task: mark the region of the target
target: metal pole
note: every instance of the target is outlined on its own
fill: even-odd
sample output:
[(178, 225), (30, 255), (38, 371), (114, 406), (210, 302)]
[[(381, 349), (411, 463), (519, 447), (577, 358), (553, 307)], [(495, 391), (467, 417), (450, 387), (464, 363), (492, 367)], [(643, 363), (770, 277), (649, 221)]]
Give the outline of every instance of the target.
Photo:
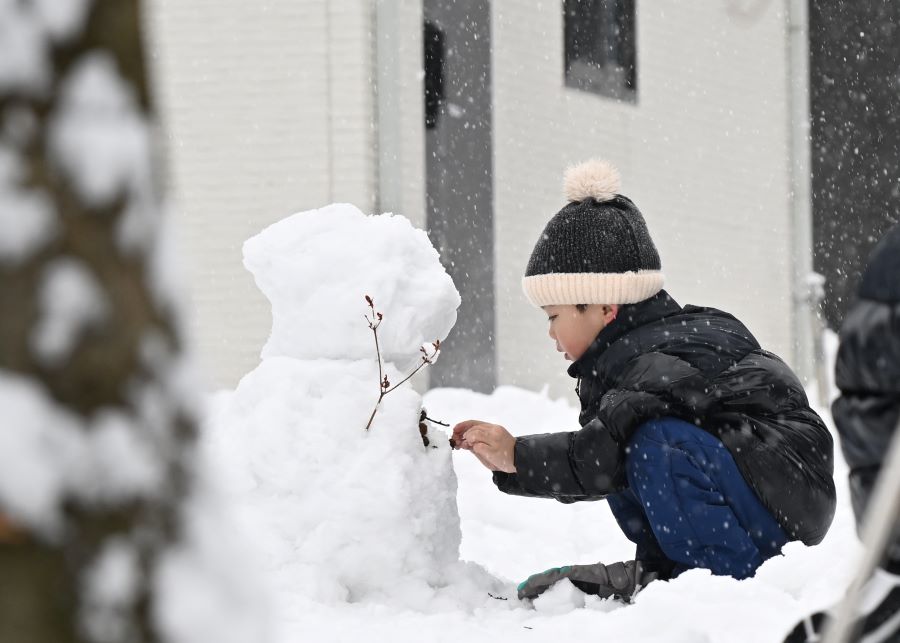
[(808, 13), (807, 0), (786, 0), (789, 63), (788, 82), (788, 92), (790, 103), (790, 196), (792, 216), (792, 240), (793, 324), (794, 346), (793, 363), (802, 381), (809, 383), (815, 375), (813, 341), (810, 333), (813, 311), (811, 286), (809, 279), (812, 269), (811, 157), (810, 148)]
[(819, 405), (822, 409), (827, 409), (830, 404), (830, 375), (828, 371), (825, 350), (825, 337), (826, 327), (820, 312), (825, 293), (825, 277), (819, 273), (811, 272), (808, 277), (807, 281), (809, 292), (809, 319), (811, 323), (812, 351), (812, 359), (815, 379), (817, 383), (817, 394)]

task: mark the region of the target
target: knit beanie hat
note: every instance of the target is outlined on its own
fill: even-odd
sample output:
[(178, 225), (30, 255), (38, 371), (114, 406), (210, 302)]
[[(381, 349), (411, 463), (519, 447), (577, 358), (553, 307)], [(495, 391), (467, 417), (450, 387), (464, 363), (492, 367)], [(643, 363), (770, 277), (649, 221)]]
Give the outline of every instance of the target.
[(534, 306), (570, 304), (631, 304), (650, 298), (662, 289), (664, 280), (659, 256), (641, 213), (631, 200), (620, 194), (620, 177), (616, 168), (606, 161), (591, 160), (569, 168), (565, 173), (564, 190), (569, 203), (551, 218), (537, 242), (529, 260), (523, 282), (525, 294)]

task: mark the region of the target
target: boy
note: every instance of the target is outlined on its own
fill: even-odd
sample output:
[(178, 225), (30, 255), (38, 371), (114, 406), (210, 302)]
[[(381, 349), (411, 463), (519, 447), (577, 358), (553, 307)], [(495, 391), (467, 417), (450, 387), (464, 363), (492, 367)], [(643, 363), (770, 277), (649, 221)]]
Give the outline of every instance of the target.
[(519, 586), (519, 599), (532, 599), (565, 577), (585, 592), (628, 600), (650, 580), (671, 578), (684, 570), (697, 567), (745, 579), (790, 540), (818, 544), (830, 526), (835, 506), (832, 438), (818, 416), (811, 409), (799, 380), (777, 356), (762, 350), (750, 332), (732, 315), (713, 309), (679, 305), (664, 291), (660, 260), (640, 211), (620, 192), (618, 171), (604, 161), (590, 161), (569, 169), (564, 180), (568, 202), (549, 222), (533, 250), (522, 285), (529, 300), (548, 314), (550, 336), (572, 362), (567, 373), (578, 380), (577, 391), (581, 404), (580, 431), (513, 437), (502, 427), (471, 419), (453, 427), (454, 440), (460, 448), (470, 450), (493, 472), (494, 483), (507, 494), (552, 498), (565, 503), (606, 498), (621, 529), (637, 546), (635, 560), (624, 563), (565, 566), (534, 575)]

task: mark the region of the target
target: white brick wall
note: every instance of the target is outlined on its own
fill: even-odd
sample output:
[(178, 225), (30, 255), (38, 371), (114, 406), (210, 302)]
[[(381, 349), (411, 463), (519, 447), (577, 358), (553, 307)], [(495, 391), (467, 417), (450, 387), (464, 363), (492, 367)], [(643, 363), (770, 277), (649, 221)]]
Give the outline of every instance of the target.
[(377, 206), (380, 211), (404, 214), (416, 226), (424, 229), (426, 221), (425, 202), (423, 60), (423, 9), (421, 0), (384, 0), (376, 3), (377, 61), (377, 121), (379, 154), (378, 173), (379, 185)]
[(551, 394), (570, 394), (574, 384), (547, 333), (544, 313), (530, 307), (521, 293), (520, 280), (533, 244), (549, 217), (564, 204), (560, 188), (565, 165), (596, 155), (614, 160), (623, 174), (623, 191), (641, 207), (660, 252), (669, 290), (679, 302), (720, 307), (740, 317), (768, 349), (791, 359), (791, 286), (786, 33), (780, 3), (770, 3), (765, 13), (753, 22), (738, 21), (727, 12), (728, 3), (663, 0), (638, 3), (638, 104), (617, 104), (607, 98), (564, 87), (562, 2), (499, 0), (493, 4), (495, 203), (499, 381), (537, 389), (549, 384)]
[(377, 153), (374, 131), (374, 42), (371, 30), (373, 9), (367, 0), (270, 0), (260, 3), (233, 0), (152, 0), (147, 7), (151, 26), (149, 41), (156, 65), (157, 93), (168, 138), (169, 167), (177, 210), (176, 228), (188, 266), (192, 331), (212, 386), (231, 386), (255, 365), (271, 324), (269, 306), (241, 264), (241, 243), (270, 223), (295, 212), (339, 201), (352, 202), (365, 211), (374, 209)]

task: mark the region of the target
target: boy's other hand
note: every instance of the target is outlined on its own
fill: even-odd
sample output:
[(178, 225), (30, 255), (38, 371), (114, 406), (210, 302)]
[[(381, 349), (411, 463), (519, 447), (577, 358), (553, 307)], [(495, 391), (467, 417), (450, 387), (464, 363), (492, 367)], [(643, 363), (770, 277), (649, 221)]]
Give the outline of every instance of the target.
[(482, 464), (493, 471), (500, 471), (508, 473), (516, 473), (514, 462), (515, 438), (505, 428), (499, 425), (487, 423), (480, 420), (467, 420), (456, 425), (453, 429), (453, 438), (457, 446), (473, 452)]

